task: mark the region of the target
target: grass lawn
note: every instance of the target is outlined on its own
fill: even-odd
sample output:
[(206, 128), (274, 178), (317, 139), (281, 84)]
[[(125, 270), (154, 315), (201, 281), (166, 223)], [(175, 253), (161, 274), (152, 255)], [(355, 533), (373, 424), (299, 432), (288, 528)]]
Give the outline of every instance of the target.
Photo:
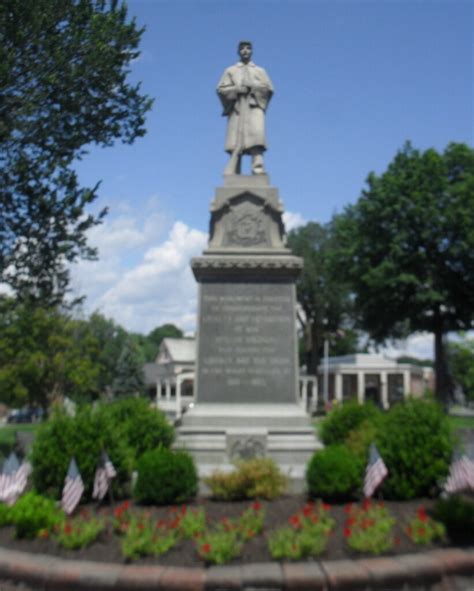
[(7, 450), (13, 446), (15, 436), (15, 432), (23, 431), (24, 432), (34, 432), (39, 428), (39, 423), (25, 424), (19, 423), (21, 424), (10, 424), (0, 425), (0, 458), (5, 454)]
[(449, 419), (451, 426), (455, 429), (474, 429), (474, 417), (462, 417), (450, 416)]

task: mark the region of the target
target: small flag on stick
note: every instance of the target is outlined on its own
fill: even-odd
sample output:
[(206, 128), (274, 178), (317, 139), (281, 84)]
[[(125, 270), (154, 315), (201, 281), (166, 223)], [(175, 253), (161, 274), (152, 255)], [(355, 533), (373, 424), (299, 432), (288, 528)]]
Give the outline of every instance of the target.
[(63, 490), (62, 495), (61, 505), (63, 509), (67, 514), (71, 514), (78, 504), (82, 496), (84, 489), (83, 482), (75, 460), (73, 457), (70, 463)]
[(453, 454), (453, 458), (445, 485), (445, 491), (449, 493), (453, 493), (464, 490), (474, 490), (474, 461), (464, 454), (457, 448)]
[(388, 471), (374, 443), (372, 443), (369, 452), (369, 461), (366, 470), (364, 484), (364, 494), (367, 498), (371, 497), (376, 489), (388, 474)]
[(20, 464), (15, 453), (11, 453), (7, 460), (5, 461), (0, 478), (0, 501), (2, 501), (9, 505), (13, 505), (18, 499), (24, 491), (26, 487), (28, 477), (31, 471), (31, 465), (25, 461)]
[(106, 493), (111, 483), (112, 479), (116, 477), (116, 471), (106, 452), (102, 451), (100, 459), (95, 474), (93, 492), (92, 497), (98, 500), (102, 500)]

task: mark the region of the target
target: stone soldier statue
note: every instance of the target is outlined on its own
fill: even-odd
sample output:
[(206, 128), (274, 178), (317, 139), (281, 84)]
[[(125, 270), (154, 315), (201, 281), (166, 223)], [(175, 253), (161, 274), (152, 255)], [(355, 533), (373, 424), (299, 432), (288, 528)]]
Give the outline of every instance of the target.
[(248, 41), (240, 41), (238, 49), (241, 61), (226, 69), (218, 85), (217, 92), (224, 108), (223, 115), (228, 117), (228, 123), (225, 149), (231, 157), (224, 171), (224, 175), (241, 174), (241, 158), (244, 153), (252, 157), (252, 174), (265, 174), (263, 153), (266, 149), (265, 132), (265, 112), (273, 93), (273, 86), (264, 69), (255, 65), (251, 60), (252, 54), (252, 44)]

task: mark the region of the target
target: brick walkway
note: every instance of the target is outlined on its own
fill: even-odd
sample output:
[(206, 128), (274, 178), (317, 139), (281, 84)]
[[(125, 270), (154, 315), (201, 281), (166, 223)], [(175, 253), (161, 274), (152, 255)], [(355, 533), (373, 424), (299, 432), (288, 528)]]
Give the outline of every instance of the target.
[(329, 591), (333, 590), (374, 591), (400, 590), (407, 591), (474, 591), (474, 549), (458, 549), (454, 548), (409, 555), (368, 559), (298, 563), (271, 563), (199, 568), (121, 565), (69, 560), (43, 555), (34, 555), (0, 548), (0, 591), (81, 590), (103, 590), (107, 589), (152, 591), (158, 589), (162, 591), (307, 591)]

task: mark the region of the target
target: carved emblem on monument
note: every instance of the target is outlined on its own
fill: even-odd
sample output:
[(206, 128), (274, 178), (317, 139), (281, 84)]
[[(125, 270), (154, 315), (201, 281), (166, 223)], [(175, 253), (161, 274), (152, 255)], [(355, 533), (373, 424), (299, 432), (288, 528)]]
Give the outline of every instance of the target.
[(232, 208), (229, 218), (228, 226), (227, 239), (228, 245), (244, 246), (245, 247), (266, 244), (265, 219), (261, 209), (247, 203)]
[(251, 436), (247, 438), (242, 437), (234, 441), (230, 444), (229, 457), (232, 460), (247, 460), (260, 457), (265, 457), (265, 438)]

